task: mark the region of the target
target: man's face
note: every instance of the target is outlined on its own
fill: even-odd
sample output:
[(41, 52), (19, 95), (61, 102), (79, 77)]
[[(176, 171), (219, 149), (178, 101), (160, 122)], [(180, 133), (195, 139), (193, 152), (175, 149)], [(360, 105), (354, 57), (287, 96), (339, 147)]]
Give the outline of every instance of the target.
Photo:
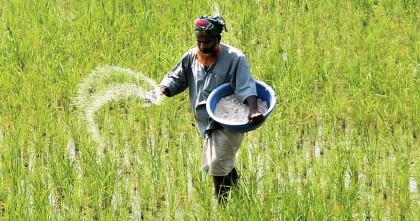
[(196, 34), (197, 46), (202, 53), (205, 54), (212, 54), (216, 49), (219, 43), (217, 37), (212, 36), (206, 33), (201, 31), (197, 31)]

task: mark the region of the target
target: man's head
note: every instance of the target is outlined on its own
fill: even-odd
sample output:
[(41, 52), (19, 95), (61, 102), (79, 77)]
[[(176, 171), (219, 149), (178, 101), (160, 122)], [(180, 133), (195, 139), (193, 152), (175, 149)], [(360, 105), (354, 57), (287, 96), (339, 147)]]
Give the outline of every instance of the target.
[(196, 19), (194, 23), (195, 27), (195, 31), (197, 42), (197, 46), (203, 54), (210, 54), (214, 53), (221, 40), (221, 34), (224, 29), (226, 32), (226, 27), (225, 22), (223, 18), (218, 16), (212, 17), (206, 16), (202, 16)]
[(223, 30), (227, 31), (225, 21), (222, 17), (218, 16), (212, 16), (214, 17), (208, 16), (200, 16), (202, 17), (196, 19), (194, 23), (195, 27), (195, 31), (201, 31), (205, 32), (210, 35), (215, 37), (219, 36), (222, 32)]

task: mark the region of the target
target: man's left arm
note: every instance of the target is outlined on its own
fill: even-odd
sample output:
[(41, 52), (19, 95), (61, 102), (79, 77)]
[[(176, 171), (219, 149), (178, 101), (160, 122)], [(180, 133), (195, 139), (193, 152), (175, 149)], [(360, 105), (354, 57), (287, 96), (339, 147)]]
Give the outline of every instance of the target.
[(246, 98), (246, 103), (248, 104), (249, 108), (249, 112), (248, 117), (249, 123), (254, 124), (258, 124), (263, 122), (264, 120), (263, 114), (258, 110), (257, 96), (253, 95)]
[(258, 124), (264, 121), (263, 114), (258, 110), (257, 95), (255, 81), (252, 77), (250, 71), (247, 60), (243, 55), (238, 61), (237, 72), (241, 74), (236, 74), (234, 79), (235, 83), (235, 93), (239, 99), (243, 102), (248, 104), (249, 109), (248, 118), (248, 123), (254, 124)]

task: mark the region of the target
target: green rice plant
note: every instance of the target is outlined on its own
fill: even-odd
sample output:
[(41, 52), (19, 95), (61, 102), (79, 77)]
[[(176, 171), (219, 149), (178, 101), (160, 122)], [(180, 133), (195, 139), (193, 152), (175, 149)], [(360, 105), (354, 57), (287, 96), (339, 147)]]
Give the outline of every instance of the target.
[[(419, 192), (420, 170), (419, 128), (420, 122), (419, 59), (419, 1), (293, 1), (249, 0), (240, 2), (160, 0), (144, 1), (33, 1), (5, 0), (0, 5), (0, 141), (0, 220), (240, 220), (418, 220), (420, 216)], [(190, 110), (187, 92), (163, 101), (159, 105), (143, 101), (144, 92), (152, 89), (187, 50), (195, 45), (192, 22), (198, 16), (217, 12), (226, 19), (228, 32), (223, 33), (222, 42), (238, 47), (246, 54), (254, 77), (267, 83), (276, 91), (278, 102), (274, 111), (262, 127), (247, 134), (239, 153), (237, 167), (241, 174), (240, 186), (233, 191), (225, 210), (219, 207), (214, 198), (211, 178), (200, 171), (202, 140), (199, 136)], [(96, 69), (97, 73), (88, 88), (80, 89)], [(75, 102), (82, 95), (88, 98), (86, 103)], [(107, 73), (99, 68), (111, 67)]]

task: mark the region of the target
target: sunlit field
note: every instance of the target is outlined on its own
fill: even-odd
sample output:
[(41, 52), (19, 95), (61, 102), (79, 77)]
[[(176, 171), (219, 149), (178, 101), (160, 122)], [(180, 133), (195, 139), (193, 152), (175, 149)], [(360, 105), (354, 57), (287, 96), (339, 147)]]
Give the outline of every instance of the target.
[[(123, 0), (107, 1), (91, 0), (85, 1), (1, 0), (0, 8), (0, 220), (414, 220), (420, 220), (420, 33), (420, 1), (403, 0), (307, 1), (246, 0), (242, 1)], [(271, 86), (277, 94), (277, 104), (274, 111), (261, 127), (247, 134), (239, 152), (237, 166), (241, 176), (240, 185), (233, 192), (225, 208), (219, 207), (213, 196), (212, 178), (200, 171), (202, 139), (197, 130), (190, 109), (187, 91), (172, 98), (148, 99), (147, 92), (152, 90), (188, 49), (195, 46), (193, 20), (202, 15), (211, 15), (218, 12), (226, 19), (228, 32), (222, 33), (222, 42), (238, 47), (246, 55), (254, 78)]]

